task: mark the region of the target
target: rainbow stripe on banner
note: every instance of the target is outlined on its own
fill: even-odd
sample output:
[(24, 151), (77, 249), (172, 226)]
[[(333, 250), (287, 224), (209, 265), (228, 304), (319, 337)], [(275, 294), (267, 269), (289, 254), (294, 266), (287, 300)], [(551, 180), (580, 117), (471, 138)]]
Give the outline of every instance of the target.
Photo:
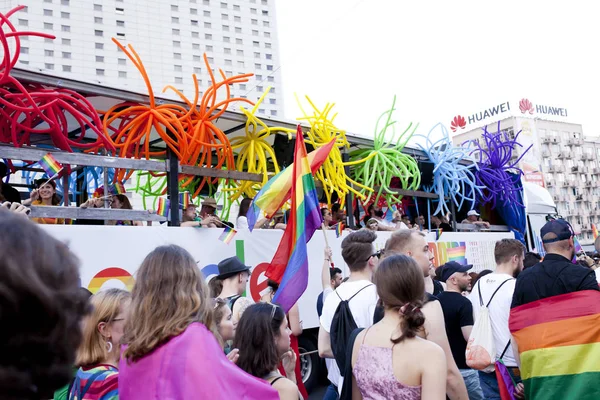
[(134, 279), (130, 273), (125, 270), (121, 268), (115, 267), (109, 267), (102, 270), (95, 275), (91, 280), (88, 286), (88, 290), (94, 294), (98, 292), (107, 281), (112, 280), (117, 280), (123, 283), (128, 291), (132, 291), (134, 283)]
[(45, 171), (49, 178), (53, 177), (61, 171), (63, 167), (49, 152), (43, 157), (39, 160), (39, 164)]
[(224, 229), (223, 233), (220, 235), (218, 239), (223, 242), (227, 244), (229, 244), (233, 239), (237, 232), (236, 230), (230, 227), (226, 226)]
[(335, 229), (336, 234), (336, 238), (339, 238), (342, 234), (344, 227), (342, 222), (338, 222), (340, 223), (336, 224)]
[(466, 246), (456, 246), (458, 247), (451, 248), (447, 248), (446, 252), (448, 261), (454, 261), (459, 263), (463, 265), (466, 265), (467, 263), (465, 255), (466, 255)]
[(168, 216), (170, 201), (167, 199), (160, 197), (158, 199), (158, 204), (157, 208), (156, 213), (161, 216), (166, 217)]
[(521, 361), (520, 373), (525, 387), (525, 395), (527, 400), (545, 400), (549, 399), (572, 400), (596, 400), (600, 398), (600, 291), (586, 290), (547, 298), (513, 308), (510, 313), (509, 326), (513, 337), (517, 343)]

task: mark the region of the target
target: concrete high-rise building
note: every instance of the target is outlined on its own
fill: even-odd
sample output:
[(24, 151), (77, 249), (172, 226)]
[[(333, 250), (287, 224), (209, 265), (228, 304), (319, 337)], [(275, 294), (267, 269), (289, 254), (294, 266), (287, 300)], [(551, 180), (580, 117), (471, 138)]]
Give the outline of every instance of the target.
[[(459, 133), (452, 138), (455, 145), (459, 145), (468, 140), (477, 140), (481, 143), (483, 128), (487, 127), (489, 132), (497, 132), (499, 120), (501, 129), (512, 139), (520, 131), (518, 141), (523, 147), (517, 147), (513, 155), (514, 161), (531, 145), (531, 149), (526, 153), (519, 165), (525, 174), (525, 180), (545, 187), (553, 197), (560, 215), (571, 223), (582, 244), (593, 243), (592, 224), (600, 227), (600, 166), (598, 162), (600, 158), (600, 140), (584, 137), (581, 125), (564, 121), (568, 115), (566, 109), (558, 109), (554, 115), (548, 115), (542, 111), (550, 109), (535, 107), (528, 100), (522, 99), (519, 103), (505, 102), (509, 107), (514, 104), (519, 106), (497, 116), (489, 114), (478, 123), (477, 118), (455, 118), (455, 122), (453, 130)], [(463, 127), (469, 123), (473, 126)]]
[[(12, 22), (19, 31), (37, 31), (56, 35), (55, 40), (32, 37), (21, 39), (21, 54), (17, 67), (60, 77), (95, 83), (137, 92), (147, 93), (144, 80), (134, 65), (110, 39), (115, 38), (125, 45), (132, 44), (142, 59), (156, 95), (160, 93), (165, 85), (172, 85), (192, 100), (194, 96), (193, 73), (197, 75), (201, 93), (212, 84), (203, 57), (205, 52), (218, 80), (218, 69), (222, 69), (227, 76), (245, 73), (255, 73), (248, 83), (232, 85), (231, 96), (247, 98), (255, 102), (270, 85), (271, 91), (259, 109), (259, 113), (271, 117), (282, 117), (283, 107), (275, 9), (275, 0), (0, 0), (0, 11), (5, 12), (20, 4), (28, 6), (11, 17)], [(175, 97), (173, 92), (167, 91), (163, 96)]]

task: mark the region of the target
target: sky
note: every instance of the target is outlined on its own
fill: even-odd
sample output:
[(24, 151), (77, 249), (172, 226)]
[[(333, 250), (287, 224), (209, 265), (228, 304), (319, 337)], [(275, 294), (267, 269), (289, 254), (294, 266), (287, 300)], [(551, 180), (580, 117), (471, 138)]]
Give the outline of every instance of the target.
[(600, 26), (596, 20), (600, 7), (596, 2), (570, 1), (459, 1), (351, 0), (276, 0), (277, 21), (286, 119), (296, 119), (300, 114), (295, 95), (303, 99), (306, 94), (321, 108), (328, 102), (335, 103), (336, 126), (349, 132), (373, 137), (376, 119), (392, 105), (393, 95), (397, 96), (395, 119), (403, 130), (409, 122), (420, 123), (419, 132), (425, 134), (439, 121), (447, 125), (456, 114), (468, 115), (509, 100), (528, 98), (534, 102), (567, 108), (570, 122), (582, 124), (585, 136), (600, 136), (599, 104), (600, 82), (599, 54)]

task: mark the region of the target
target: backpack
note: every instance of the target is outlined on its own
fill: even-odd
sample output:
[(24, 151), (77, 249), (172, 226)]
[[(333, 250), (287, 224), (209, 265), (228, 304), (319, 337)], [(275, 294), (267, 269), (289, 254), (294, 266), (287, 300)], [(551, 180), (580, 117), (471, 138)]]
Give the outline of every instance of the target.
[(348, 340), (353, 331), (358, 328), (350, 309), (349, 302), (364, 289), (374, 285), (370, 284), (359, 290), (347, 300), (342, 299), (337, 291), (335, 292), (341, 300), (334, 314), (330, 330), (330, 334), (331, 348), (340, 372), (344, 371), (344, 368), (346, 364), (346, 357)]
[(512, 278), (506, 280), (499, 285), (485, 306), (481, 294), (481, 282), (478, 286), (479, 297), (481, 309), (477, 320), (474, 325), (467, 344), (466, 353), (466, 363), (470, 368), (488, 373), (495, 372), (494, 364), (496, 360), (496, 351), (491, 323), (489, 315), (489, 306), (495, 295), (506, 282), (512, 280)]

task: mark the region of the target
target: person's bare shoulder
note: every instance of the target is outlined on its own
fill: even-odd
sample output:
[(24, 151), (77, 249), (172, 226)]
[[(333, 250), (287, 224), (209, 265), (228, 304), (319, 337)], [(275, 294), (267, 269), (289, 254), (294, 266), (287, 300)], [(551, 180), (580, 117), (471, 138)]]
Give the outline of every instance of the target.
[(280, 399), (287, 400), (298, 399), (298, 390), (297, 386), (293, 382), (286, 378), (277, 380), (273, 385), (273, 386), (278, 392)]

